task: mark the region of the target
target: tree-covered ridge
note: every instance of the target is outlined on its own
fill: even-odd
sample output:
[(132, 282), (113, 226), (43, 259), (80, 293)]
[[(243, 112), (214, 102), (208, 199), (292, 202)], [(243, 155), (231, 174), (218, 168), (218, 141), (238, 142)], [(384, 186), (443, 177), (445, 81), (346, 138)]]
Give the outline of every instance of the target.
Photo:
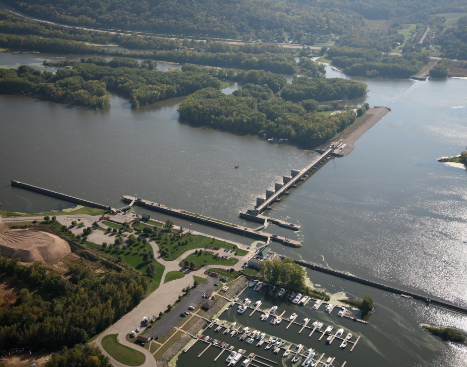
[(65, 366), (72, 367), (109, 367), (109, 358), (103, 355), (97, 347), (92, 347), (89, 345), (76, 344), (73, 348), (64, 347), (60, 354), (52, 354), (51, 360), (47, 362), (46, 367), (61, 367)]
[(38, 263), (27, 266), (19, 264), (18, 259), (14, 260), (4, 257), (0, 257), (0, 274), (28, 286), (22, 289), (16, 302), (12, 307), (3, 309), (0, 315), (0, 344), (4, 349), (26, 346), (33, 348), (47, 348), (65, 345), (73, 346), (77, 343), (84, 343), (92, 336), (100, 332), (117, 320), (138, 304), (143, 298), (149, 286), (149, 280), (144, 277), (123, 271), (119, 273), (112, 271), (98, 275), (82, 261), (69, 266), (69, 270), (65, 277), (51, 271)]
[(361, 26), (361, 17), (355, 11), (339, 11), (333, 7), (333, 11), (328, 11), (328, 5), (321, 9), (308, 2), (285, 0), (280, 1), (268, 0), (238, 0), (234, 1), (222, 0), (199, 0), (195, 1), (179, 0), (117, 0), (111, 1), (91, 0), (8, 0), (8, 4), (25, 12), (42, 18), (75, 25), (112, 28), (153, 32), (165, 34), (206, 36), (213, 37), (242, 37), (272, 41), (283, 41), (289, 37), (299, 41), (315, 33), (326, 34), (334, 33), (339, 34), (354, 26)]
[(443, 56), (453, 59), (467, 60), (467, 24), (460, 23), (456, 26), (448, 29), (440, 35), (439, 35), (437, 39), (437, 43), (442, 47)]
[(345, 74), (353, 76), (381, 77), (398, 78), (408, 78), (418, 72), (429, 60), (429, 52), (415, 52), (405, 53), (401, 56), (393, 56), (384, 54), (377, 50), (357, 48), (342, 46), (344, 47), (333, 47), (328, 50), (328, 57), (332, 60), (332, 64), (343, 69)]
[(241, 134), (265, 135), (272, 137), (287, 139), (292, 143), (307, 147), (317, 146), (331, 138), (347, 126), (354, 122), (356, 116), (353, 111), (337, 113), (327, 116), (316, 112), (317, 102), (309, 99), (298, 103), (289, 102), (279, 98), (274, 98), (271, 90), (266, 86), (247, 85), (242, 90), (236, 91), (231, 95), (225, 95), (220, 91), (212, 89), (201, 90), (191, 95), (181, 103), (178, 110), (181, 121), (197, 125), (208, 126), (225, 131)]

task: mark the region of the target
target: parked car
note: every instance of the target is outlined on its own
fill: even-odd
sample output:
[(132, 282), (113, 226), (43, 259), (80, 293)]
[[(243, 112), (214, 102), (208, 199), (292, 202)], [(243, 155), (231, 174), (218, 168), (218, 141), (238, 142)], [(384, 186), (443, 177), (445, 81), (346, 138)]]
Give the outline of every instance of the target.
[(185, 311), (184, 314), (186, 316), (188, 316), (190, 313), (191, 312)]
[(217, 283), (215, 283), (214, 286), (219, 286), (219, 284)]
[(193, 310), (196, 308), (193, 306), (189, 306), (188, 308), (189, 310)]
[(185, 317), (186, 316), (184, 312), (180, 314), (181, 317)]

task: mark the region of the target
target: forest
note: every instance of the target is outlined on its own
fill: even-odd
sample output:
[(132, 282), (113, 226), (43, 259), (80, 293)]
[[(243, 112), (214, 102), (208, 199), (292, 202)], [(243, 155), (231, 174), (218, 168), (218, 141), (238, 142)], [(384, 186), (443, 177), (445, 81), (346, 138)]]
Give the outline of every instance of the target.
[(342, 68), (344, 73), (351, 76), (381, 77), (392, 78), (409, 78), (420, 70), (422, 66), (428, 62), (429, 58), (429, 52), (410, 52), (402, 54), (402, 56), (393, 56), (385, 54), (375, 49), (366, 49), (343, 46), (330, 48), (327, 52), (328, 58), (332, 60), (332, 65)]
[[(210, 88), (201, 90), (191, 95), (182, 102), (178, 108), (180, 121), (199, 126), (209, 126), (213, 128), (239, 134), (250, 134), (284, 139), (288, 139), (291, 143), (310, 148), (323, 143), (354, 122), (356, 115), (353, 111), (342, 111), (332, 114), (326, 114), (318, 112), (318, 102), (313, 99), (307, 99), (296, 103), (275, 97), (273, 92), (266, 85), (262, 86), (251, 84), (247, 84), (240, 90), (235, 91), (232, 95), (225, 95), (220, 91)], [(362, 89), (366, 92), (366, 86)]]
[(10, 259), (0, 256), (0, 273), (2, 277), (22, 286), (16, 302), (9, 307), (4, 308), (0, 314), (0, 345), (5, 349), (24, 346), (28, 346), (33, 349), (54, 347), (63, 345), (71, 347), (79, 343), (84, 343), (92, 336), (102, 331), (137, 305), (143, 298), (151, 282), (145, 277), (124, 271), (118, 272), (110, 271), (97, 275), (85, 260), (77, 261), (70, 265), (67, 273), (63, 276), (45, 267), (39, 262), (28, 266), (19, 264), (18, 259)]

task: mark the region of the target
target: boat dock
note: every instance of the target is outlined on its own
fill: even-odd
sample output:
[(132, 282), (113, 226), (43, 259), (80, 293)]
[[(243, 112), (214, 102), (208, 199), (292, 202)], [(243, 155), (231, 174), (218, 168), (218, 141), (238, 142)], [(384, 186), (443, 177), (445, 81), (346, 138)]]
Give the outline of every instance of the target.
[(358, 337), (354, 343), (353, 344), (351, 349), (350, 350), (351, 353), (355, 347), (360, 339), (361, 337), (362, 336), (358, 336)]
[(298, 333), (300, 334), (307, 326), (310, 321), (311, 320), (308, 320), (299, 331)]
[(318, 326), (315, 326), (310, 333), (308, 337), (312, 337), (310, 336), (316, 331), (317, 327)]
[(204, 225), (224, 230), (229, 232), (239, 234), (251, 238), (267, 242), (269, 240), (293, 247), (300, 247), (302, 246), (300, 242), (283, 236), (278, 236), (262, 232), (258, 232), (253, 229), (213, 218), (178, 209), (171, 208), (164, 205), (139, 198), (136, 198), (132, 196), (124, 195), (121, 199), (126, 203), (130, 203), (134, 201), (136, 205), (172, 216), (203, 224)]

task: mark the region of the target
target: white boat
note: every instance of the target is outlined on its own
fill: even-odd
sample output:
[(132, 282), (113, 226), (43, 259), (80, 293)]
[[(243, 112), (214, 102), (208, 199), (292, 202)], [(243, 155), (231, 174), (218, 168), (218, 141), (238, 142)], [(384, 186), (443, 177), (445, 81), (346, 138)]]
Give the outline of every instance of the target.
[(330, 334), (333, 329), (333, 325), (332, 327), (331, 325), (327, 327), (325, 331), (325, 334)]
[(280, 348), (281, 347), (285, 344), (285, 342), (287, 341), (283, 340), (278, 344)]
[(267, 350), (271, 348), (274, 344), (275, 343), (271, 342), (270, 343), (269, 342), (265, 348)]
[(328, 304), (328, 306), (327, 306), (325, 311), (329, 313), (332, 312), (332, 311), (334, 307), (332, 304)]
[(230, 326), (229, 328), (232, 329), (236, 326), (236, 322), (233, 322)]
[(303, 345), (299, 344), (300, 345), (297, 345), (295, 350), (294, 353), (301, 353), (299, 352), (303, 349)]
[(250, 299), (248, 298), (244, 298), (246, 299), (242, 302), (242, 305), (244, 305), (248, 303), (246, 302), (250, 302), (247, 304), (251, 303)]
[(242, 355), (239, 350), (239, 352), (234, 356), (236, 357), (233, 357), (230, 363), (231, 365), (235, 366), (236, 364), (241, 359)]
[(286, 357), (290, 354), (291, 350), (289, 349), (288, 349), (284, 352), (283, 357)]
[(265, 313), (260, 316), (261, 321), (266, 321), (268, 319), (269, 315), (269, 313)]
[(293, 363), (299, 362), (298, 361), (300, 358), (300, 354), (298, 353), (296, 353), (292, 360), (292, 364)]
[(308, 318), (304, 318), (306, 319), (302, 320), (301, 324), (302, 326), (308, 323), (309, 319)]
[(233, 330), (230, 334), (231, 337), (235, 336), (238, 332), (237, 330)]
[(251, 300), (247, 298), (244, 303), (245, 306), (249, 306), (250, 305), (252, 301)]
[(310, 364), (312, 359), (313, 358), (309, 357), (308, 358), (307, 357), (303, 363), (302, 362), (302, 367), (308, 367)]
[(321, 300), (317, 300), (313, 306), (312, 308), (315, 310), (317, 310), (320, 306), (322, 302)]
[(320, 331), (323, 325), (323, 323), (319, 322), (318, 323), (316, 329), (316, 330)]
[(346, 308), (344, 307), (343, 306), (339, 312), (338, 311), (338, 316), (341, 317), (343, 317), (344, 316), (346, 312)]
[(277, 325), (281, 323), (282, 319), (282, 317), (278, 316), (277, 315), (275, 324)]
[(315, 367), (316, 366), (318, 361), (313, 359), (311, 361), (310, 367)]
[(262, 287), (263, 286), (263, 282), (259, 282), (255, 285), (254, 289), (255, 291), (259, 291)]
[(345, 340), (349, 340), (354, 336), (350, 333), (349, 332), (345, 338)]
[(296, 313), (292, 313), (292, 314), (289, 318), (290, 321), (292, 321), (296, 319), (297, 318), (297, 314)]
[(257, 300), (253, 306), (253, 308), (257, 308), (257, 307), (261, 306), (262, 302), (263, 301), (259, 300), (258, 301)]
[(273, 353), (278, 354), (280, 350), (280, 347), (278, 346), (276, 346), (273, 351)]
[(278, 297), (282, 297), (285, 293), (287, 291), (283, 288), (281, 288), (278, 294)]
[(256, 346), (259, 347), (263, 345), (265, 341), (263, 340), (265, 339), (261, 339), (257, 344)]
[(341, 337), (343, 335), (344, 331), (344, 330), (345, 329), (341, 328), (339, 329), (338, 329), (336, 333), (336, 337)]
[(258, 337), (259, 340), (263, 340), (265, 336), (265, 333), (261, 333)]
[(243, 361), (241, 366), (244, 367), (246, 367), (250, 364), (251, 360), (252, 359), (248, 359), (248, 358)]
[(341, 343), (340, 348), (343, 349), (347, 346), (347, 342), (345, 340)]
[(238, 354), (236, 351), (234, 351), (230, 352), (230, 353), (226, 360), (227, 363), (230, 363), (234, 357)]
[(277, 320), (277, 317), (273, 315), (272, 320), (271, 318), (270, 324), (275, 325)]
[(298, 303), (301, 299), (302, 298), (302, 294), (298, 293), (295, 297), (292, 302), (295, 304), (299, 304)]
[(219, 325), (215, 330), (215, 332), (219, 332), (222, 328), (223, 327)]
[(326, 340), (326, 343), (329, 344), (331, 343), (334, 337), (333, 335), (329, 335)]
[(238, 312), (240, 314), (242, 314), (246, 311), (247, 307), (245, 305), (241, 305), (243, 306), (239, 307)]
[(242, 333), (247, 333), (249, 330), (249, 328), (247, 327), (245, 327), (242, 329)]
[(313, 350), (314, 349), (310, 348), (305, 352), (304, 357), (306, 358), (310, 356), (313, 351)]
[(274, 314), (276, 311), (278, 307), (279, 306), (273, 306), (270, 310), (269, 312), (270, 314)]
[(212, 328), (214, 326), (214, 322), (211, 322), (208, 326), (208, 328)]
[(258, 282), (255, 280), (253, 280), (249, 282), (249, 286), (250, 288), (256, 286), (254, 285)]
[(289, 301), (291, 301), (291, 303), (294, 299), (296, 295), (296, 293), (291, 293), (290, 298), (289, 296)]
[(310, 297), (306, 295), (302, 297), (299, 302), (299, 305), (304, 305), (309, 301)]

